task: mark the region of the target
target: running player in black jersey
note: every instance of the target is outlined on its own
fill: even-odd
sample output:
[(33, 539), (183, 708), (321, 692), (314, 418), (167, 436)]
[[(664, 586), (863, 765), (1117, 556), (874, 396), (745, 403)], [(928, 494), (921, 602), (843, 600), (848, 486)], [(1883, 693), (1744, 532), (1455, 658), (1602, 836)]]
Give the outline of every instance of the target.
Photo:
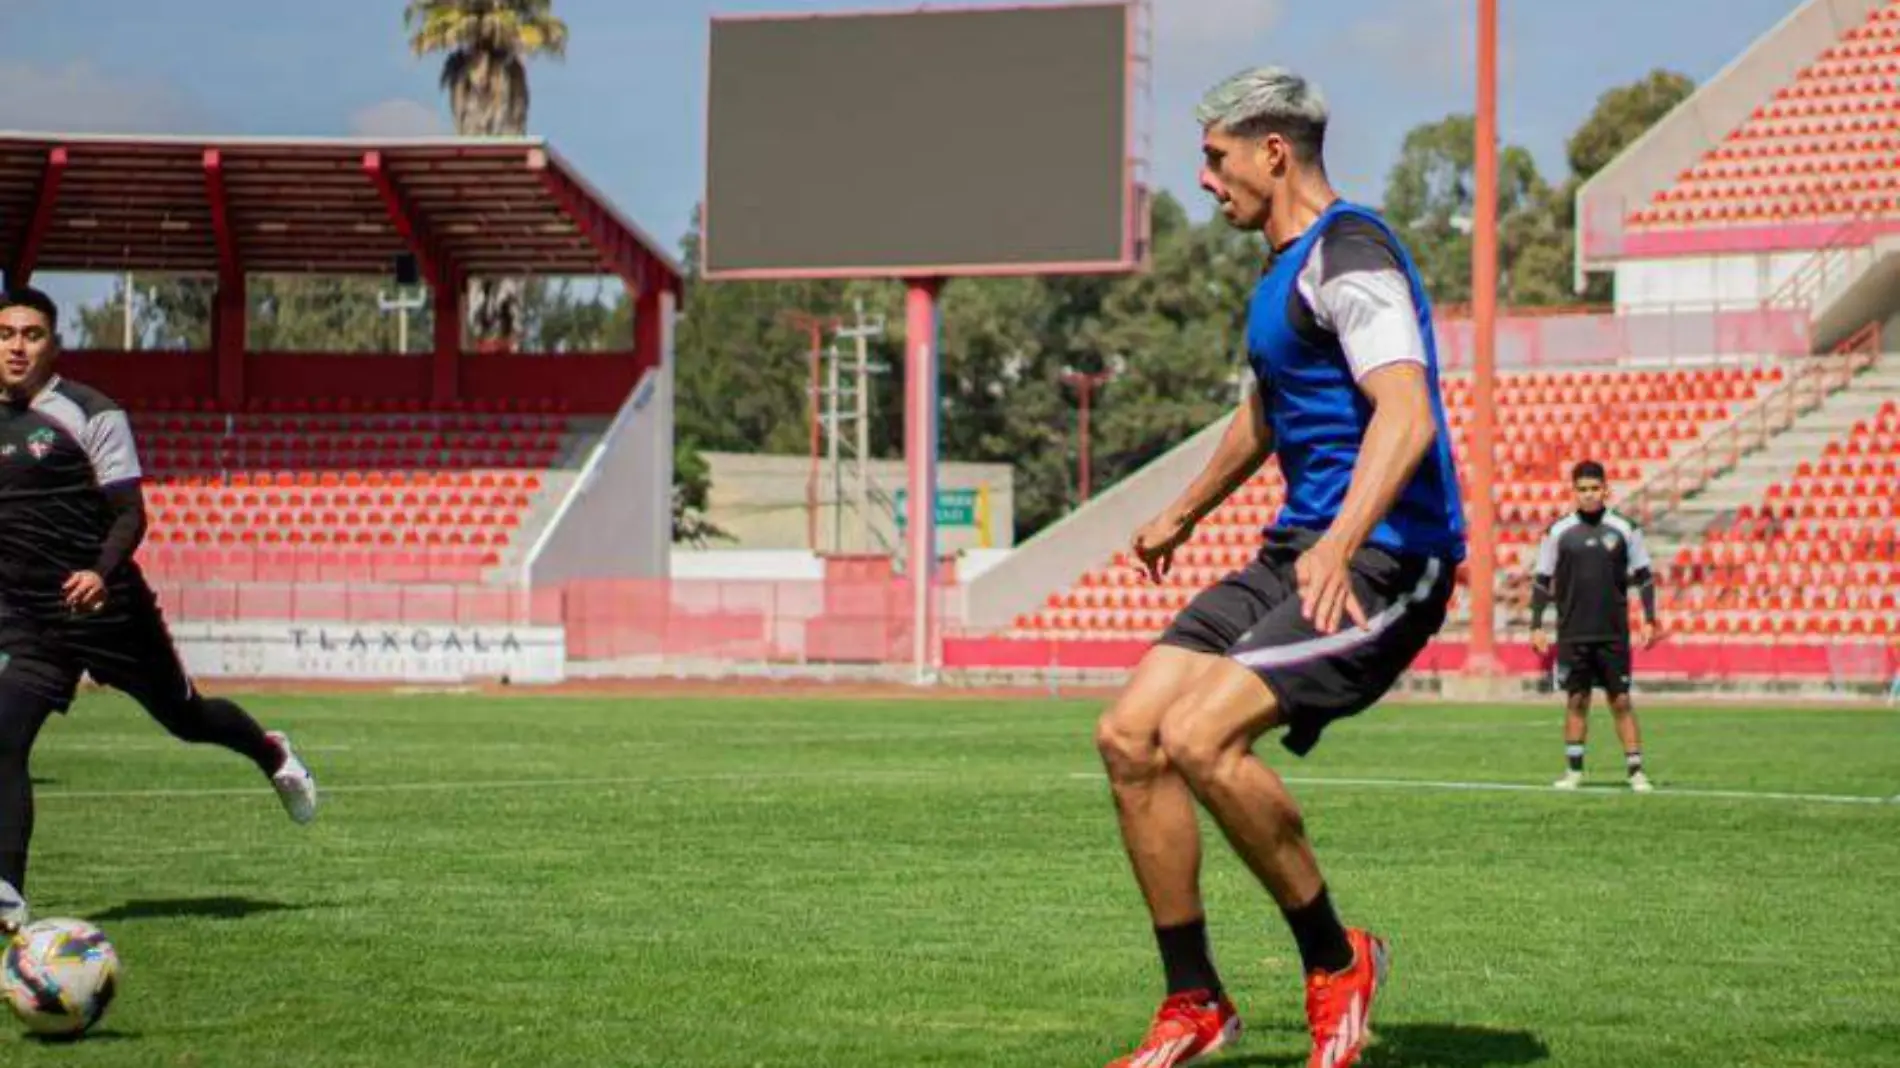
[(146, 527), (139, 461), (126, 415), (106, 395), (56, 374), (58, 309), (53, 301), (38, 290), (19, 288), (0, 295), (0, 925), (25, 922), (24, 884), (33, 813), (28, 757), (45, 719), (71, 705), (82, 672), (133, 697), (173, 735), (188, 742), (217, 744), (247, 757), (268, 777), (293, 820), (303, 824), (315, 817), (316, 782), (281, 733), (267, 733), (235, 703), (199, 695), (183, 668), (152, 591), (133, 559)]

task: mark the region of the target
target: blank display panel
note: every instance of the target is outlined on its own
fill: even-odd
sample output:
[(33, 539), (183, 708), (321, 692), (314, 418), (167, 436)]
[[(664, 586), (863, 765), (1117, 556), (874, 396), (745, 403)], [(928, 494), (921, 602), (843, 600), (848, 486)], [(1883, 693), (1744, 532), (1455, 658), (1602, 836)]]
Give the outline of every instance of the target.
[(1130, 183), (1130, 7), (1120, 2), (1077, 6), (803, 17), (717, 19), (712, 23), (704, 261), (708, 277), (874, 276), (1107, 269), (1134, 267), (1133, 193)]

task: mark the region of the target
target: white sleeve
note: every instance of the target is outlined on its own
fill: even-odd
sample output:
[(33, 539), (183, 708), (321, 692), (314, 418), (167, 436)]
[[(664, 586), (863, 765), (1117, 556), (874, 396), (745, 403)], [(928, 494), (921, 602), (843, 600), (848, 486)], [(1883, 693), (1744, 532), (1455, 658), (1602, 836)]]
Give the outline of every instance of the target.
[(1409, 286), (1403, 275), (1395, 271), (1351, 272), (1327, 281), (1318, 290), (1314, 308), (1317, 323), (1337, 334), (1356, 382), (1380, 367), (1406, 362), (1426, 366), (1425, 348)]
[(1539, 547), (1533, 571), (1535, 577), (1548, 578), (1554, 576), (1558, 561), (1558, 548), (1559, 536), (1554, 528), (1546, 534)]
[(92, 463), (98, 483), (102, 488), (139, 479), (142, 472), (128, 418), (122, 410), (112, 409), (95, 414), (86, 424), (81, 443)]
[(1652, 562), (1640, 529), (1632, 524), (1628, 532), (1627, 563), (1628, 573), (1632, 575), (1652, 567)]

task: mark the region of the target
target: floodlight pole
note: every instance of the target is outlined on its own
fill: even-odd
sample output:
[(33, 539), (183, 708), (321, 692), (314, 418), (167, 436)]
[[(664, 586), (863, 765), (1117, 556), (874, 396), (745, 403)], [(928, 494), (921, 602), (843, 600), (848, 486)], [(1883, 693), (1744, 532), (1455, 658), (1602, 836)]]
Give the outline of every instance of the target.
[(943, 284), (943, 278), (906, 278), (906, 392), (905, 446), (908, 474), (908, 571), (913, 597), (913, 656), (916, 683), (923, 684), (934, 680), (936, 601), (936, 552), (935, 489), (938, 446), (939, 326), (938, 298)]
[(1470, 444), (1470, 570), (1471, 634), (1467, 674), (1481, 679), (1498, 674), (1495, 646), (1495, 591), (1496, 531), (1493, 489), (1495, 457), (1495, 325), (1498, 276), (1497, 241), (1497, 0), (1477, 0), (1477, 82), (1472, 269), (1472, 304), (1474, 342), (1472, 438)]
[(808, 550), (817, 554), (820, 550), (819, 533), (819, 471), (821, 446), (820, 365), (823, 353), (824, 331), (835, 324), (833, 320), (792, 309), (781, 313), (781, 320), (794, 328), (807, 332), (809, 342), (807, 358), (809, 373), (807, 407), (809, 435), (809, 458), (806, 501)]

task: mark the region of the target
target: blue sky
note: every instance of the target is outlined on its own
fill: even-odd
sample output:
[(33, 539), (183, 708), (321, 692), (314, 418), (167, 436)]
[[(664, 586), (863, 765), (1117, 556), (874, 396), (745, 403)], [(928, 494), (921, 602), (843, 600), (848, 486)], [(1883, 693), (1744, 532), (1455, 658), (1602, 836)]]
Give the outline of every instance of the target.
[[(331, 0), (310, 4), (241, 0), (0, 0), (0, 99), (9, 103), (3, 125), (42, 130), (314, 135), (430, 133), (448, 129), (447, 108), (436, 86), (436, 61), (412, 58), (401, 33), (402, 0)], [(1319, 82), (1334, 106), (1329, 165), (1344, 194), (1376, 202), (1405, 131), (1471, 105), (1474, 49), (1473, 0), (1156, 0), (1152, 176), (1205, 215), (1194, 181), (1197, 138), (1190, 111), (1202, 89), (1249, 63), (1274, 62), (1300, 69)], [(713, 13), (901, 6), (897, 0), (555, 0), (573, 35), (566, 61), (533, 66), (531, 132), (546, 136), (637, 223), (670, 244), (682, 233), (701, 186), (707, 22)], [(1587, 5), (1547, 0), (1502, 0), (1501, 133), (1534, 153), (1548, 178), (1565, 174), (1563, 143), (1603, 90), (1661, 65), (1704, 81), (1797, 5), (1793, 0), (1603, 0)], [(965, 6), (968, 0), (936, 0), (935, 7)]]

